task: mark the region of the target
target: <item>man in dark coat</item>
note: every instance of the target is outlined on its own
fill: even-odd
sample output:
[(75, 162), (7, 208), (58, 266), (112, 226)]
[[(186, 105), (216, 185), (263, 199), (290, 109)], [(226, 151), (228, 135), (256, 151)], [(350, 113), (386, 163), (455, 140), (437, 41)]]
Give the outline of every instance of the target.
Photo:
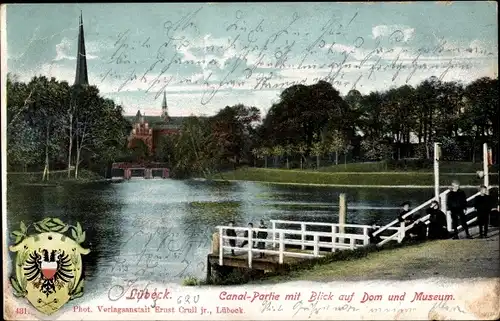
[(451, 191), (447, 194), (447, 204), (448, 210), (451, 216), (453, 225), (454, 233), (453, 239), (458, 239), (458, 223), (459, 219), (468, 239), (472, 239), (468, 227), (465, 212), (467, 208), (467, 199), (464, 191), (460, 189), (460, 185), (458, 181), (454, 180), (452, 183)]
[(410, 212), (410, 202), (406, 202), (408, 201), (405, 202), (401, 204), (401, 209), (398, 216), (398, 219), (400, 223), (405, 222), (405, 225), (411, 224), (412, 220), (412, 219), (411, 215), (405, 218), (403, 218), (403, 216)]
[[(236, 237), (237, 235), (234, 229), (227, 229), (226, 231), (226, 235), (229, 237)], [(232, 248), (236, 247), (236, 239), (229, 239), (229, 244)], [(229, 224), (230, 227), (234, 226), (234, 221), (230, 221)], [(234, 249), (231, 249), (231, 252), (234, 257), (235, 254)]]
[(414, 216), (414, 219), (415, 223), (412, 228), (408, 230), (409, 239), (411, 240), (418, 241), (423, 241), (426, 239), (427, 235), (427, 227), (425, 223), (420, 220), (421, 216), (417, 214), (417, 215)]
[(474, 199), (474, 205), (473, 205), (476, 210), (477, 214), (477, 219), (479, 227), (480, 238), (484, 238), (488, 236), (487, 235), (489, 222), (490, 211), (494, 210), (494, 204), (493, 200), (491, 196), (487, 194), (487, 190), (486, 186), (480, 186), (480, 195)]
[(371, 222), (371, 229), (368, 229), (368, 235), (370, 244), (374, 244), (375, 245), (382, 241), (382, 239), (378, 233), (378, 235), (374, 235), (374, 234), (379, 228), (378, 226), (377, 228), (376, 222)]
[[(240, 247), (243, 247), (249, 243), (248, 240), (244, 240)], [(244, 237), (246, 238), (248, 238), (249, 234), (247, 229), (244, 233)], [(249, 229), (253, 229), (253, 223), (248, 223), (248, 227)], [(252, 238), (256, 239), (256, 233), (254, 230), (252, 233)], [(254, 243), (252, 240), (252, 244), (249, 245), (253, 248), (254, 247)]]
[(437, 201), (433, 201), (430, 206), (426, 212), (430, 215), (429, 219), (430, 223), (428, 229), (428, 238), (432, 240), (440, 239), (444, 239), (448, 236), (446, 216), (439, 208), (439, 205)]

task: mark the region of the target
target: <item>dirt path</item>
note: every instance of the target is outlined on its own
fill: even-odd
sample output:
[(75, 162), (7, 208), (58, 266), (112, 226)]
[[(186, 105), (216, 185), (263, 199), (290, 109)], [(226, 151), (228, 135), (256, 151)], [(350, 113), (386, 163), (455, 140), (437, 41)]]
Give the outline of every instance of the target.
[[(488, 238), (484, 239), (475, 238), (471, 240), (467, 239), (431, 241), (418, 245), (392, 250), (388, 250), (372, 253), (365, 258), (349, 261), (335, 262), (328, 264), (316, 266), (309, 270), (295, 271), (288, 275), (276, 277), (256, 282), (257, 283), (270, 283), (303, 280), (325, 282), (337, 281), (386, 280), (410, 280), (434, 277), (459, 278), (471, 278), (484, 277), (491, 278), (500, 276), (500, 260), (499, 229), (490, 227)], [(473, 237), (478, 237), (478, 227), (473, 227), (471, 231)]]

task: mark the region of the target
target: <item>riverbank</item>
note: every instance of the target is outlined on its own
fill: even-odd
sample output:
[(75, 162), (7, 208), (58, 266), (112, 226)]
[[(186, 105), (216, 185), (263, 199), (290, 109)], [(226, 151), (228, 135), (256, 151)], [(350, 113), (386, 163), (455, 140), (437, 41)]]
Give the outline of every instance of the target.
[[(252, 281), (249, 283), (278, 283), (282, 282), (304, 280), (321, 282), (340, 281), (398, 280), (406, 280), (423, 279), (433, 277), (442, 277), (458, 279), (483, 277), (488, 278), (498, 277), (500, 270), (500, 260), (498, 254), (500, 249), (498, 228), (490, 227), (489, 238), (485, 239), (476, 238), (472, 240), (467, 239), (430, 241), (410, 246), (384, 250), (367, 253), (366, 256), (353, 260), (337, 261), (325, 264), (317, 264), (308, 269), (293, 270), (285, 274)], [(471, 229), (473, 237), (477, 237), (477, 226)]]
[(217, 279), (215, 283), (203, 281), (190, 277), (184, 279), (183, 286), (207, 285), (270, 284), (304, 280), (318, 282), (347, 281), (392, 280), (407, 280), (424, 279), (434, 277), (442, 277), (456, 279), (474, 278), (478, 277), (489, 278), (497, 277), (500, 272), (500, 259), (498, 254), (500, 250), (499, 235), (499, 228), (490, 226), (489, 231), (489, 237), (485, 239), (478, 239), (478, 226), (471, 226), (470, 231), (474, 239), (466, 239), (462, 230), (460, 240), (444, 240), (402, 243), (391, 242), (379, 248), (372, 246), (363, 247), (352, 250), (344, 250), (329, 254), (323, 257), (315, 258), (291, 265), (286, 269), (264, 274), (254, 270), (240, 269), (233, 270), (222, 279)]
[[(425, 188), (434, 186), (434, 176), (433, 172), (420, 171), (421, 172), (405, 172), (399, 171), (385, 172), (346, 172), (278, 169), (244, 167), (232, 171), (222, 172), (206, 178), (216, 181), (240, 181), (263, 182), (278, 184), (298, 184), (316, 186), (349, 187), (375, 187), (379, 188), (386, 187), (390, 188), (397, 187)], [(471, 186), (476, 187), (483, 183), (483, 179), (478, 178), (476, 173), (465, 173), (457, 170), (457, 174), (453, 173), (440, 173), (440, 186), (449, 186), (453, 180), (458, 179), (462, 186)], [(490, 173), (490, 182), (494, 185), (497, 181), (498, 175)]]
[(7, 178), (8, 184), (36, 186), (44, 186), (48, 187), (53, 186), (57, 186), (70, 183), (75, 184), (106, 182), (109, 180), (94, 172), (85, 169), (81, 169), (78, 174), (78, 178), (74, 179), (74, 170), (69, 178), (66, 170), (53, 171), (49, 173), (49, 179), (42, 182), (43, 172), (7, 172)]

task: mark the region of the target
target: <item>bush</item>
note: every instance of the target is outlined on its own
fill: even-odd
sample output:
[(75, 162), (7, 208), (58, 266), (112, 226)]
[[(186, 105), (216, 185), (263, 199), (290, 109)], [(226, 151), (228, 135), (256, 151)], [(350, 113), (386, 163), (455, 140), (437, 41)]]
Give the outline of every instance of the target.
[(201, 285), (201, 281), (196, 278), (197, 277), (192, 276), (188, 276), (182, 281), (182, 285), (185, 286), (196, 286)]
[(387, 163), (389, 171), (390, 170), (401, 170), (405, 171), (414, 170), (429, 170), (433, 168), (433, 160), (425, 159), (403, 159), (399, 160), (389, 160)]

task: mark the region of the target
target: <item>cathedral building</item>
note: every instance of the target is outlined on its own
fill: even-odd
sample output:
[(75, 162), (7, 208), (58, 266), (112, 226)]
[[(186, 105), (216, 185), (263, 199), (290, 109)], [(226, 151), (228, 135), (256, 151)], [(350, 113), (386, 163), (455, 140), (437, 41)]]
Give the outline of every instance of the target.
[[(174, 134), (179, 132), (183, 121), (187, 117), (170, 117), (168, 114), (168, 108), (167, 104), (166, 93), (163, 92), (162, 111), (161, 116), (147, 116), (138, 110), (136, 116), (125, 116), (132, 124), (132, 129), (128, 139), (128, 147), (133, 148), (139, 139), (143, 141), (148, 148), (150, 156), (152, 155), (162, 136)], [(85, 86), (89, 86), (85, 45), (83, 22), (82, 12), (79, 19), (78, 47), (76, 63), (75, 85)]]
[(87, 67), (86, 53), (84, 36), (83, 19), (82, 12), (79, 21), (79, 28), (78, 39), (77, 52), (76, 67), (75, 80), (74, 85), (87, 86), (89, 85)]
[(137, 144), (137, 140), (140, 140), (144, 142), (148, 148), (149, 154), (152, 155), (159, 143), (159, 141), (162, 136), (175, 134), (179, 132), (183, 121), (187, 117), (170, 117), (168, 114), (168, 108), (167, 104), (166, 93), (163, 93), (162, 110), (161, 116), (147, 116), (138, 110), (135, 116), (126, 116), (132, 124), (132, 129), (128, 139), (128, 148), (133, 148)]

